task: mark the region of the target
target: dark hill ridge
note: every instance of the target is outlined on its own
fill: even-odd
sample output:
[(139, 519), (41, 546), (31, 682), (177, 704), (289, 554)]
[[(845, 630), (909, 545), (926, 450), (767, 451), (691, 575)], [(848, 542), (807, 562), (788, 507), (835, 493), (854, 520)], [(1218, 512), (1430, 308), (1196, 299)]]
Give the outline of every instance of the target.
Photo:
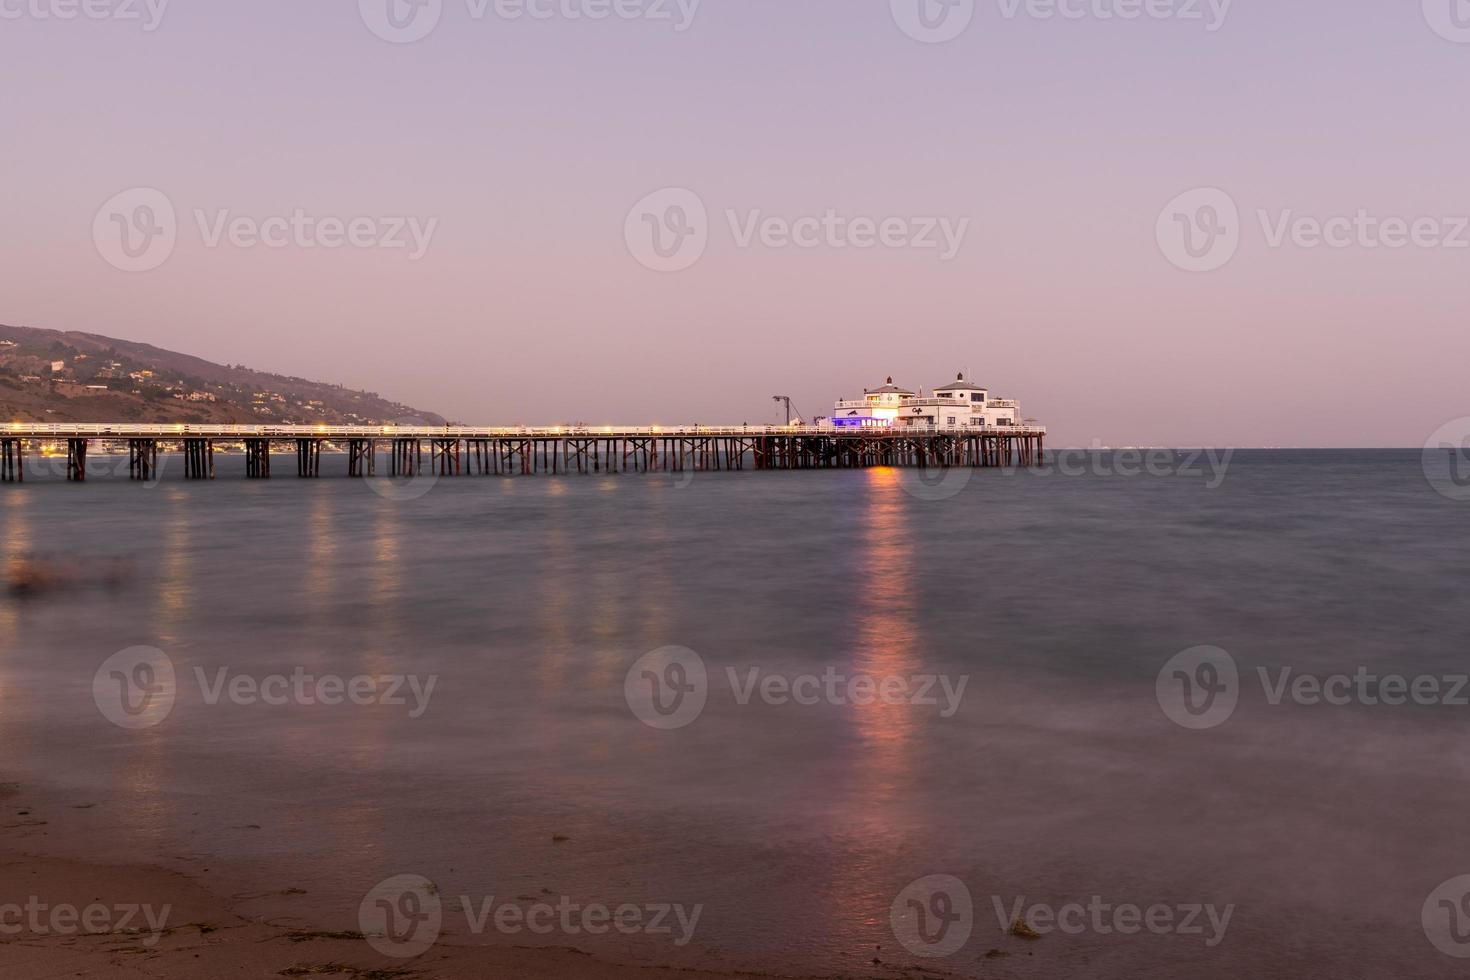
[(167, 423), (302, 424), (378, 424), (415, 421), (427, 425), (445, 424), (443, 417), (382, 398), (375, 393), (356, 391), (335, 385), (217, 364), (197, 357), (144, 344), (87, 333), (0, 325), (0, 420), (54, 422), (129, 421)]

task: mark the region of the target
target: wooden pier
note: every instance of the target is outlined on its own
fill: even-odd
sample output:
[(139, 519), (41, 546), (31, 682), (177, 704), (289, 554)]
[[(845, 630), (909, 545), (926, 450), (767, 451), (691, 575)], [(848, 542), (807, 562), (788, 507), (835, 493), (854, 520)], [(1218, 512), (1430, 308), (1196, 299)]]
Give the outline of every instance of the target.
[(1046, 428), (1035, 425), (969, 429), (914, 427), (839, 429), (806, 426), (754, 427), (491, 429), (468, 427), (381, 427), (85, 425), (19, 423), (0, 431), (0, 482), (23, 481), (27, 446), (67, 444), (67, 480), (85, 482), (89, 447), (128, 446), (130, 479), (145, 482), (159, 477), (158, 453), (172, 448), (183, 455), (185, 480), (215, 479), (215, 452), (237, 449), (245, 455), (247, 479), (270, 479), (272, 449), (295, 448), (299, 478), (321, 478), (323, 452), (340, 451), (347, 457), (346, 475), (353, 478), (375, 477), (379, 446), (389, 453), (391, 477), (513, 476), (711, 471), (853, 469), (880, 467), (949, 468), (1037, 467), (1044, 463)]

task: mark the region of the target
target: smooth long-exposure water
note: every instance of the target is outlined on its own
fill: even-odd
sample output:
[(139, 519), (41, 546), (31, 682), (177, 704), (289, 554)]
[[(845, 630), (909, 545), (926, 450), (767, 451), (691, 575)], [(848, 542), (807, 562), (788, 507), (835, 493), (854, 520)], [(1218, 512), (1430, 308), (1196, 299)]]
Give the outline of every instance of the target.
[[(239, 893), (303, 886), (323, 919), (354, 929), (361, 896), (390, 874), (424, 875), (457, 910), (457, 896), (703, 906), (694, 936), (468, 936), (460, 917), (454, 941), (566, 944), (633, 961), (880, 974), (916, 964), (972, 976), (1437, 977), (1464, 970), (1430, 940), (1436, 887), (1470, 870), (1468, 708), (1449, 695), (1453, 677), (1470, 671), (1469, 506), (1433, 492), (1415, 452), (1237, 452), (1224, 473), (1146, 475), (968, 472), (935, 488), (897, 470), (447, 479), (411, 486), (345, 480), (345, 461), (327, 458), (322, 480), (243, 481), (243, 460), (222, 457), (216, 482), (187, 484), (175, 458), (154, 487), (98, 478), (80, 486), (39, 478), (0, 488), (4, 557), (15, 577), (46, 568), (52, 579), (0, 598), (0, 739), (5, 779), (72, 803), (49, 830), (50, 846), (103, 861), (162, 863), (227, 882)], [(1226, 929), (1122, 932), (1093, 927), (1026, 940), (1007, 934), (1010, 907), (1101, 903), (1232, 909)], [(641, 722), (624, 689), (643, 655), (673, 645), (696, 653), (707, 677), (704, 709), (687, 726), (666, 730)], [(960, 880), (974, 909), (954, 955), (926, 962), (896, 938), (890, 908), (909, 884), (939, 874)], [(161, 650), (177, 673), (168, 716), (115, 725), (99, 707), (93, 678), (110, 656), (140, 646)], [(1225, 650), (1240, 675), (1228, 718), (1180, 713), (1170, 658), (1203, 645)], [(406, 676), (399, 704), (251, 697), (252, 683), (293, 676)], [(1368, 675), (1341, 704), (1311, 703), (1310, 690), (1271, 697), (1283, 676)], [(1436, 703), (1371, 704), (1385, 674), (1442, 679)], [(929, 684), (934, 704), (853, 695), (852, 677)], [(1182, 676), (1202, 684), (1216, 677), (1186, 658)]]

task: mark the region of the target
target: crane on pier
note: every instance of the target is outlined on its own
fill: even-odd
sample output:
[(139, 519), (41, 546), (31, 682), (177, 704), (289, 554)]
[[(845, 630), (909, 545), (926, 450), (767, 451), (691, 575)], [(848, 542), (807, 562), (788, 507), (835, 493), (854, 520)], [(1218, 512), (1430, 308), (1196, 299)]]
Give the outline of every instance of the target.
[(801, 417), (799, 411), (793, 415), (793, 411), (792, 400), (790, 396), (776, 395), (772, 400), (778, 403), (784, 403), (786, 414), (786, 425), (801, 424)]

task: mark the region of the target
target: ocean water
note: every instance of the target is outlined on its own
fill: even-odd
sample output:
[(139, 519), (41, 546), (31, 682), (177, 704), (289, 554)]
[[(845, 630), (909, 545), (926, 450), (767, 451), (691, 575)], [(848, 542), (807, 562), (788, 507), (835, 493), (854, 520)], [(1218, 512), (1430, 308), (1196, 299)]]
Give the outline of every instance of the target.
[[(221, 456), (218, 481), (186, 484), (177, 458), (148, 487), (105, 478), (112, 461), (95, 459), (86, 485), (47, 480), (34, 460), (26, 484), (0, 487), (3, 559), (12, 580), (33, 586), (0, 596), (0, 778), (49, 803), (42, 846), (111, 863), (154, 862), (219, 881), (240, 896), (306, 890), (288, 917), (356, 929), (361, 898), (388, 876), (422, 875), (444, 903), (443, 942), (571, 945), (626, 961), (889, 976), (906, 967), (984, 977), (1430, 977), (1463, 975), (1464, 904), (1451, 879), (1470, 873), (1470, 693), (1455, 684), (1470, 668), (1470, 506), (1432, 489), (1418, 452), (1236, 452), (1223, 470), (1179, 456), (1153, 474), (1118, 475), (1116, 454), (1094, 454), (1065, 474), (968, 471), (930, 480), (899, 470), (347, 481), (345, 459), (325, 459), (323, 480), (243, 481), (243, 460)], [(458, 898), (701, 908), (693, 935), (472, 932)], [(401, 704), (251, 698), (252, 685), (296, 676), (405, 677)], [(1112, 914), (1031, 940), (1008, 934), (1012, 911), (1088, 906), (1165, 908), (1174, 926), (1126, 934)], [(137, 716), (106, 707), (142, 657), (162, 655), (175, 674), (173, 689)], [(1437, 696), (1381, 704), (1388, 675), (1437, 685)], [(1310, 704), (1313, 679), (1346, 698)], [(889, 684), (889, 698), (867, 697), (857, 677)]]

